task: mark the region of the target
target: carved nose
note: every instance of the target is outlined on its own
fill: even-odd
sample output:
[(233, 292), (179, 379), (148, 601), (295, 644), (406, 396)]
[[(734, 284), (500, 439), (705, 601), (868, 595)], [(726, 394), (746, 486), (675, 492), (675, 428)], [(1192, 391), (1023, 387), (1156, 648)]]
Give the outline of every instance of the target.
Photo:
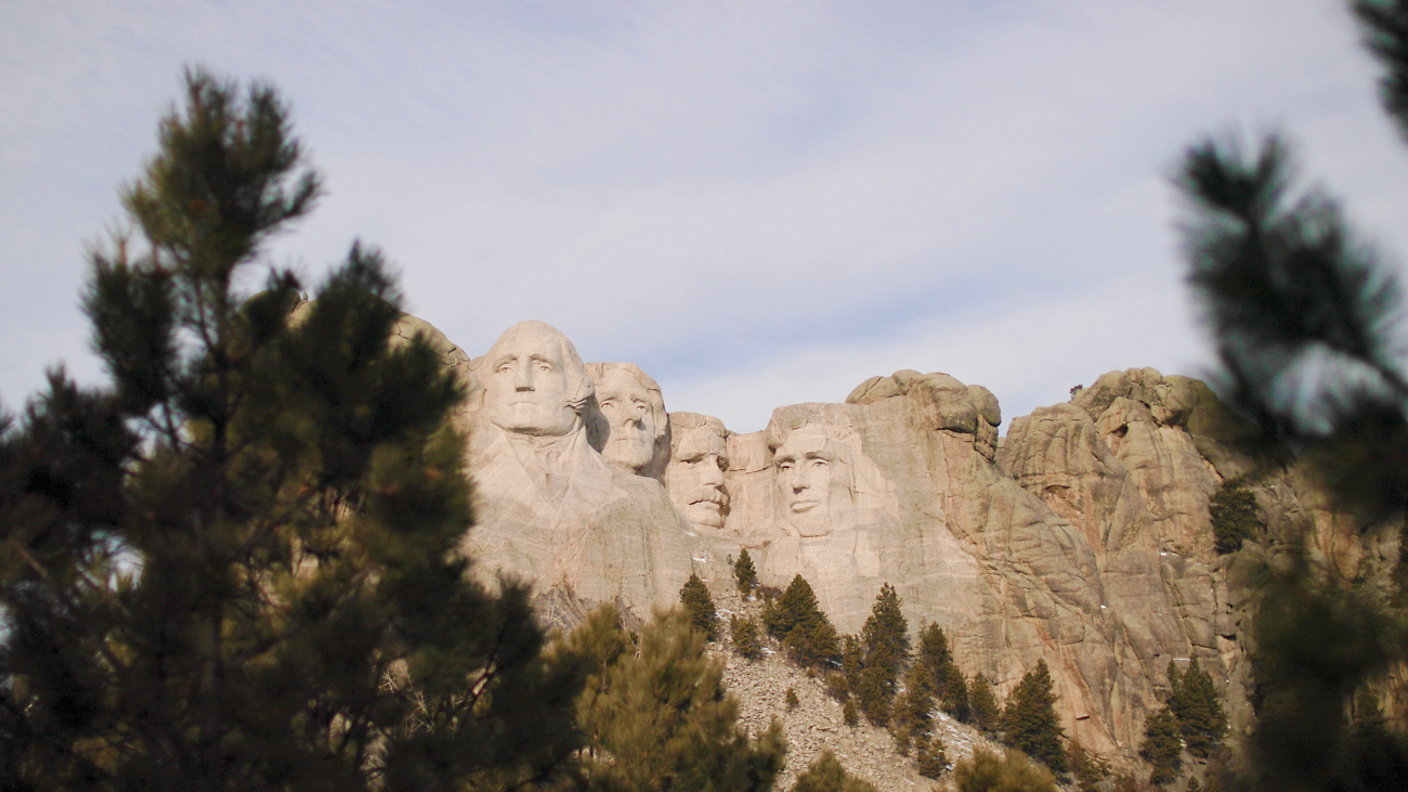
[(701, 481), (706, 484), (722, 485), (724, 481), (723, 473), (718, 464), (712, 460), (706, 460), (703, 464), (703, 470), (701, 474)]
[(799, 491), (806, 488), (808, 484), (804, 467), (799, 465), (792, 470), (790, 480), (791, 487), (795, 491)]
[(534, 390), (531, 365), (523, 365), (518, 368), (515, 380), (515, 386), (517, 391), (530, 391)]

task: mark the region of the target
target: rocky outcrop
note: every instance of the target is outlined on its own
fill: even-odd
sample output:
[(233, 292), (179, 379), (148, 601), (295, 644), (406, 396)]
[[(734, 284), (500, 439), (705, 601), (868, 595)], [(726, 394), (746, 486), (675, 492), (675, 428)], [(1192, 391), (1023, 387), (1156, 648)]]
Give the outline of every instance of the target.
[(1145, 368), (1106, 374), (1066, 404), (1041, 409), (1014, 421), (998, 457), (999, 464), (1029, 492), (1041, 498), (1051, 511), (1075, 525), (1096, 556), (1124, 675), (1137, 668), (1146, 681), (1134, 687), (1142, 700), (1129, 701), (1116, 716), (1123, 720), (1117, 731), (1136, 735), (1148, 708), (1156, 704), (1169, 660), (1185, 662), (1193, 656), (1222, 679), (1242, 671), (1243, 655), (1225, 574), (1215, 553), (1207, 503), (1220, 482), (1251, 469), (1229, 446), (1242, 426), (1201, 382)]
[[(1235, 584), (1240, 570), (1275, 561), (1275, 541), (1220, 558), (1215, 552), (1207, 500), (1220, 484), (1254, 469), (1236, 449), (1246, 428), (1202, 382), (1147, 369), (1110, 372), (1063, 403), (1015, 419), (1000, 442), (1001, 411), (993, 393), (945, 374), (902, 371), (865, 380), (843, 403), (778, 407), (765, 431), (739, 435), (707, 415), (664, 413), (665, 397), (653, 379), (629, 363), (583, 364), (568, 340), (542, 323), (522, 323), (474, 361), (432, 329), (407, 321), (404, 331), (429, 334), (471, 394), (461, 422), (468, 433), (480, 523), (464, 542), (481, 575), (517, 575), (535, 583), (544, 617), (569, 626), (597, 602), (612, 602), (638, 617), (675, 601), (682, 581), (696, 572), (716, 591), (731, 587), (730, 564), (747, 547), (765, 584), (781, 588), (803, 574), (840, 631), (858, 632), (883, 584), (895, 585), (912, 630), (927, 622), (944, 627), (959, 665), (969, 674), (983, 672), (1003, 696), (1041, 659), (1050, 669), (1067, 733), (1098, 754), (1132, 757), (1167, 684), (1166, 668), (1195, 658), (1226, 684), (1234, 722), (1245, 724), (1247, 594)], [(1307, 531), (1318, 560), (1353, 580), (1396, 559), (1397, 547), (1366, 545), (1295, 470), (1258, 476), (1253, 491), (1269, 519)]]

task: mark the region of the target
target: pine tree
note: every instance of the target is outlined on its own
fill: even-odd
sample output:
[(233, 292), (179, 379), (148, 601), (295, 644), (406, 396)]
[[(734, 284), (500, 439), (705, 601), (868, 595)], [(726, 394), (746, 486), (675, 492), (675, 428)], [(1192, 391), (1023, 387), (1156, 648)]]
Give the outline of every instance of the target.
[(754, 660), (761, 656), (761, 645), (757, 623), (751, 618), (735, 615), (730, 618), (730, 633), (734, 651), (745, 659)]
[(901, 666), (905, 663), (909, 652), (909, 642), (907, 622), (901, 611), (899, 598), (892, 585), (885, 583), (882, 588), (862, 629), (862, 640), (865, 652), (859, 687), (856, 692), (862, 710), (870, 721), (881, 726), (888, 720)]
[(718, 618), (716, 609), (706, 584), (695, 574), (693, 573), (680, 590), (680, 601), (689, 617), (691, 624), (705, 635), (708, 640), (716, 640), (718, 630)]
[(861, 675), (864, 668), (864, 647), (858, 636), (852, 635), (846, 635), (841, 638), (841, 672), (846, 682), (848, 694), (858, 690), (861, 683)]
[(1166, 669), (1166, 675), (1168, 680), (1169, 694), (1171, 700), (1176, 699), (1180, 696), (1183, 689), (1183, 676), (1174, 661), (1170, 660)]
[(972, 720), (968, 686), (961, 671), (953, 660), (944, 631), (936, 624), (927, 624), (920, 631), (920, 643), (916, 664), (923, 666), (929, 670), (940, 706), (946, 712), (963, 723)]
[(1170, 675), (1177, 682), (1168, 705), (1176, 719), (1188, 750), (1194, 757), (1208, 758), (1212, 746), (1218, 742), (1227, 729), (1227, 718), (1223, 710), (1212, 679), (1200, 666), (1197, 659), (1193, 658), (1187, 671), (1177, 677)]
[(1056, 698), (1048, 668), (1043, 660), (1039, 660), (1036, 668), (1025, 675), (1014, 690), (1003, 709), (999, 727), (1004, 733), (1006, 743), (1026, 753), (1056, 772), (1064, 772), (1066, 768), (1066, 755), (1060, 744), (1061, 729), (1054, 708)]
[(565, 641), (568, 653), (589, 660), (589, 670), (577, 710), (578, 723), (587, 741), (583, 789), (607, 792), (686, 792), (770, 790), (786, 753), (780, 726), (775, 720), (770, 728), (752, 740), (737, 727), (738, 703), (722, 686), (722, 663), (707, 656), (703, 635), (692, 627), (686, 615), (678, 612), (657, 615), (634, 637), (623, 628), (616, 610), (607, 606), (592, 613)]
[(758, 577), (752, 560), (746, 548), (740, 550), (740, 554), (733, 567), (734, 577), (740, 596), (749, 597), (758, 584)]
[(985, 748), (977, 748), (970, 758), (956, 763), (953, 773), (954, 781), (959, 792), (1056, 792), (1057, 788), (1055, 778), (1049, 770), (1034, 763), (1025, 755), (1018, 751), (1008, 750), (1001, 757)]
[(852, 727), (857, 725), (859, 720), (859, 715), (853, 700), (847, 698), (842, 705), (842, 710), (843, 720), (845, 724)]
[(1077, 742), (1072, 740), (1067, 749), (1068, 766), (1080, 792), (1098, 792), (1103, 782), (1111, 776), (1112, 770), (1109, 762), (1087, 751)]
[(1152, 765), (1151, 783), (1163, 787), (1176, 779), (1181, 769), (1181, 759), (1182, 747), (1177, 719), (1168, 707), (1162, 707), (1150, 716), (1146, 726), (1146, 735), (1140, 749), (1140, 755)]
[(0, 429), (0, 612), (0, 789), (405, 789), (460, 784), (493, 790), (551, 778), (577, 749), (570, 705), (580, 684), (575, 659), (545, 650), (523, 587), (507, 584), (496, 595), (471, 582), (455, 547), (472, 521), (462, 439), (444, 425), (463, 394), (424, 339), (391, 349), (398, 295), (377, 254), (356, 246), (291, 323), (302, 286), (292, 272), (272, 271), (264, 293), (249, 301), (233, 287), (260, 258), (267, 239), (310, 211), (321, 190), (318, 176), (306, 169), (283, 102), (265, 85), (247, 90), (195, 70), (186, 74), (184, 104), (160, 122), (160, 151), (121, 196), (137, 234), (95, 249), (83, 304), (113, 384), (97, 391), (80, 390), (59, 371), (20, 421)]
[(1355, 790), (1398, 790), (1408, 788), (1408, 737), (1391, 729), (1376, 696), (1366, 685), (1355, 696), (1354, 717), (1345, 753), (1345, 775), (1353, 781)]
[(782, 596), (775, 601), (765, 603), (763, 617), (768, 633), (780, 639), (794, 661), (803, 666), (815, 666), (837, 658), (840, 653), (839, 637), (830, 621), (820, 609), (811, 587), (801, 575), (797, 575)]
[(1209, 500), (1209, 510), (1214, 536), (1216, 552), (1221, 555), (1235, 552), (1240, 549), (1244, 541), (1256, 538), (1265, 528), (1254, 496), (1248, 488), (1244, 478), (1234, 478), (1222, 482)]
[(896, 697), (893, 709), (893, 723), (896, 728), (903, 728), (916, 735), (928, 735), (932, 727), (932, 712), (935, 706), (934, 687), (931, 672), (922, 664), (917, 662), (906, 671), (905, 678), (904, 692)]
[(914, 739), (914, 748), (916, 768), (921, 776), (933, 779), (939, 778), (948, 766), (947, 760), (942, 740), (936, 737), (931, 737), (927, 735), (917, 735)]
[(824, 752), (815, 760), (799, 776), (791, 792), (878, 792), (874, 786), (849, 774), (830, 750)]
[[(1255, 426), (1247, 443), (1262, 454), (1264, 468), (1278, 469), (1292, 456), (1328, 490), (1337, 506), (1357, 516), (1366, 535), (1385, 537), (1390, 530), (1407, 547), (1403, 516), (1408, 494), (1408, 378), (1403, 370), (1400, 272), (1350, 228), (1336, 202), (1320, 189), (1296, 191), (1291, 149), (1282, 136), (1272, 134), (1250, 152), (1235, 138), (1205, 139), (1187, 150), (1175, 182), (1189, 202), (1182, 225), (1192, 284), (1203, 307), (1222, 359), (1223, 397)], [(1265, 787), (1352, 788), (1363, 781), (1348, 777), (1349, 701), (1360, 686), (1408, 659), (1402, 610), (1408, 579), (1395, 577), (1388, 592), (1365, 590), (1361, 580), (1339, 580), (1332, 570), (1312, 562), (1307, 548), (1284, 556), (1292, 563), (1266, 574), (1253, 624), (1259, 680), (1255, 699), (1257, 722), (1249, 744), (1254, 782)], [(1404, 0), (1356, 0), (1351, 4), (1368, 46), (1385, 70), (1379, 88), (1384, 108), (1408, 138), (1408, 3)]]
[(1000, 719), (1000, 709), (996, 696), (988, 679), (980, 672), (975, 676), (969, 689), (969, 698), (971, 706), (972, 720), (975, 727), (984, 732), (993, 732), (999, 727)]

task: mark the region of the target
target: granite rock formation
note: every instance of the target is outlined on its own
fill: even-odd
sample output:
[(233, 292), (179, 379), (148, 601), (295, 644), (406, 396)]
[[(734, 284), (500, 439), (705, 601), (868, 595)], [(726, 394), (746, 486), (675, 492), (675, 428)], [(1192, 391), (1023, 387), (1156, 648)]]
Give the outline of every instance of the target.
[[(779, 407), (763, 431), (737, 435), (709, 415), (667, 413), (656, 381), (629, 363), (583, 363), (569, 340), (542, 322), (519, 323), (474, 361), (424, 323), (408, 317), (403, 331), (431, 334), (470, 392), (461, 427), (468, 432), (479, 520), (464, 542), (481, 575), (515, 575), (533, 582), (544, 617), (569, 625), (597, 603), (612, 602), (638, 617), (675, 602), (682, 583), (695, 572), (717, 593), (732, 588), (730, 564), (743, 547), (753, 556), (763, 583), (781, 588), (801, 573), (841, 632), (858, 632), (883, 583), (895, 585), (912, 629), (925, 622), (942, 625), (961, 668), (986, 674), (1003, 696), (1042, 658), (1051, 670), (1066, 733), (1101, 755), (1131, 757), (1167, 685), (1166, 668), (1194, 657), (1224, 683), (1235, 725), (1247, 722), (1246, 593), (1235, 585), (1238, 571), (1275, 552), (1259, 546), (1222, 558), (1215, 553), (1207, 501), (1219, 484), (1253, 469), (1233, 448), (1243, 426), (1202, 382), (1145, 368), (1109, 373), (1065, 402), (1016, 419), (1000, 440), (1001, 409), (991, 391), (944, 374), (904, 371), (868, 379), (842, 403)], [(1396, 561), (1397, 548), (1366, 548), (1294, 470), (1258, 481), (1255, 494), (1269, 518), (1306, 527), (1325, 562), (1355, 576)]]

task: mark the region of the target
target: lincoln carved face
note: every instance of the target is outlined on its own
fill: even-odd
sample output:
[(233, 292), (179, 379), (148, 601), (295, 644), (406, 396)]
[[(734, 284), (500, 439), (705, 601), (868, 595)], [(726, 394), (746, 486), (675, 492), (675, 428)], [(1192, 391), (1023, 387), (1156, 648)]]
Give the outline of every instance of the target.
[(679, 426), (673, 429), (671, 460), (666, 469), (666, 488), (677, 510), (695, 527), (718, 530), (724, 526), (729, 506), (729, 498), (724, 485), (724, 472), (727, 466), (723, 425), (714, 419), (692, 427)]
[(810, 424), (792, 431), (774, 453), (775, 476), (786, 520), (804, 536), (819, 536), (830, 532), (836, 491), (845, 489), (845, 476), (838, 466), (838, 453), (827, 431), (819, 425)]
[(642, 382), (624, 367), (607, 368), (597, 384), (596, 391), (598, 407), (605, 424), (604, 428), (605, 438), (601, 453), (609, 464), (627, 470), (639, 470), (650, 462), (653, 456), (657, 430), (651, 394)]
[(484, 359), (482, 379), (485, 392), (485, 408), (491, 422), (508, 432), (536, 436), (559, 436), (567, 434), (579, 426), (581, 406), (592, 390), (580, 360), (570, 342), (557, 330), (541, 322), (522, 322), (512, 327), (499, 338)]

